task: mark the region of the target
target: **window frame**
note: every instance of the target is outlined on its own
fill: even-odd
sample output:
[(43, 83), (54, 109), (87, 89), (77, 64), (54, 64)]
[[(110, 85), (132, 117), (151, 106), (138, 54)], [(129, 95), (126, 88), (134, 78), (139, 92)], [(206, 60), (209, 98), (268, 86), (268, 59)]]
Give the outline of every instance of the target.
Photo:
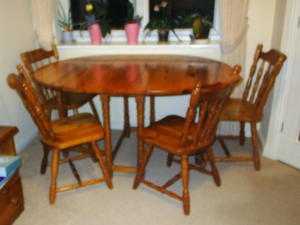
[[(140, 41), (148, 43), (149, 42), (156, 42), (158, 39), (157, 32), (153, 32), (149, 35), (145, 39), (143, 30), (146, 25), (149, 21), (150, 15), (150, 0), (131, 0), (135, 7), (135, 13), (143, 17), (141, 24)], [(219, 0), (215, 0), (214, 24), (213, 27), (210, 31), (209, 37), (208, 39), (212, 41), (220, 41), (221, 37), (220, 36), (220, 23), (219, 4)], [(115, 43), (126, 42), (126, 36), (124, 30), (116, 29), (112, 29), (111, 34), (105, 38), (104, 43)], [(89, 43), (89, 36), (88, 31), (85, 30), (81, 31), (76, 29), (73, 33), (74, 40), (79, 43)], [(192, 29), (184, 29), (175, 29), (176, 34), (177, 34), (181, 41), (188, 42), (190, 41), (190, 34), (192, 33)], [(175, 35), (171, 31), (169, 41), (174, 42), (178, 41)], [(64, 6), (69, 8), (70, 3), (69, 0), (60, 0)]]

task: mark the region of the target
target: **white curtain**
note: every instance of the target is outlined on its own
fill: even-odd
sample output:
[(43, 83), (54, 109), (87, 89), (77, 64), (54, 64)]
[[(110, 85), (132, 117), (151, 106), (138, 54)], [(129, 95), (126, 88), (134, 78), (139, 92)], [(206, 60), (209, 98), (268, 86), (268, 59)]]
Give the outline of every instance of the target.
[[(248, 22), (247, 17), (249, 0), (219, 0), (220, 24), (221, 34), (222, 60), (232, 66), (237, 64), (241, 65), (243, 69), (241, 74), (245, 79), (245, 69), (246, 47), (246, 37), (248, 26)], [(224, 122), (219, 128), (219, 134), (228, 135), (234, 135), (238, 134), (239, 128), (238, 123), (230, 123)], [(243, 90), (243, 85), (238, 85), (235, 90), (232, 96), (233, 98), (237, 97), (238, 98), (242, 96)]]
[(31, 0), (32, 2), (32, 15), (34, 27), (37, 37), (40, 46), (46, 50), (50, 50), (51, 49), (54, 42), (54, 36), (55, 38), (54, 30), (54, 26), (56, 7), (56, 0)]
[[(221, 35), (222, 41), (221, 43), (222, 47), (222, 60), (231, 65), (239, 64), (243, 67), (243, 71), (245, 71), (246, 40), (246, 36), (248, 27), (248, 23), (247, 19), (248, 9), (249, 0), (219, 0), (220, 20)], [(242, 91), (241, 85), (236, 90), (234, 94), (236, 96), (240, 96)]]

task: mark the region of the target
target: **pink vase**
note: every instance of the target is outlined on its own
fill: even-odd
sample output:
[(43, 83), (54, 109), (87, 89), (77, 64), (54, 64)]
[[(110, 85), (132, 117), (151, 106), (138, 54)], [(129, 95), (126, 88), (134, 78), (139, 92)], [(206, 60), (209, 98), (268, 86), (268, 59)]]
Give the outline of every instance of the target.
[(125, 25), (125, 31), (127, 39), (127, 43), (130, 45), (134, 45), (138, 44), (139, 35), (140, 27), (139, 23), (129, 23)]
[(97, 23), (90, 25), (88, 28), (90, 36), (91, 42), (91, 44), (96, 45), (101, 44), (102, 42), (102, 33), (100, 27), (101, 26)]

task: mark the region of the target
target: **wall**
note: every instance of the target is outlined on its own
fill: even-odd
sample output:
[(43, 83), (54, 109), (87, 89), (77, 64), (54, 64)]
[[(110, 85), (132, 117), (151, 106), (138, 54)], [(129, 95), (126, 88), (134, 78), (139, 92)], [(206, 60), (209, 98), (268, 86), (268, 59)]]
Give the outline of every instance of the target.
[[(270, 44), (270, 48), (281, 49), (281, 41), (283, 32), (284, 22), (286, 7), (287, 0), (276, 0), (275, 3), (275, 8), (273, 24), (272, 29), (272, 35), (270, 35), (271, 40), (269, 40)], [(259, 132), (262, 140), (263, 144), (265, 144), (267, 140), (269, 127), (269, 121), (271, 116), (272, 108), (273, 92), (270, 96), (265, 108), (264, 115), (264, 117), (261, 123), (260, 130)], [(264, 48), (267, 49), (269, 48)]]
[(36, 130), (29, 116), (25, 110), (21, 102), (15, 92), (10, 89), (9, 88), (6, 82), (6, 78), (9, 73), (15, 72), (15, 68), (19, 61), (19, 54), (24, 51), (35, 48), (34, 35), (30, 10), (30, 0), (16, 0), (0, 1), (0, 2), (0, 28), (1, 32), (0, 39), (0, 114), (0, 120), (1, 124), (17, 126), (20, 131), (16, 138), (16, 143), (19, 150), (24, 148), (27, 143), (34, 137)]

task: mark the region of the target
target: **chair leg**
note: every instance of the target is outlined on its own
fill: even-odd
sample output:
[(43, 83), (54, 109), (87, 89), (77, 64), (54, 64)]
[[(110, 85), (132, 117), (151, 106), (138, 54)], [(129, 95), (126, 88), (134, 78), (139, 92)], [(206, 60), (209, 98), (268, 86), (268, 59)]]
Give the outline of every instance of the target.
[(99, 123), (101, 124), (101, 121), (99, 115), (97, 111), (94, 103), (92, 99), (91, 101), (90, 99), (89, 104), (94, 116), (95, 116)]
[(181, 158), (181, 173), (182, 177), (183, 193), (182, 197), (183, 199), (183, 207), (184, 213), (185, 215), (189, 215), (190, 211), (190, 204), (189, 187), (189, 166), (188, 157), (187, 155), (183, 155)]
[(215, 183), (217, 187), (221, 186), (221, 180), (218, 169), (217, 168), (215, 164), (213, 149), (211, 147), (207, 149), (207, 154), (208, 158), (211, 168), (212, 175)]
[(169, 153), (168, 152), (167, 161), (167, 166), (170, 167), (171, 167), (173, 162), (174, 156), (173, 154)]
[(49, 198), (50, 204), (54, 204), (56, 199), (57, 185), (57, 180), (59, 168), (60, 152), (58, 149), (54, 149), (52, 152), (51, 172), (51, 181), (49, 194)]
[(240, 122), (240, 126), (239, 141), (239, 142), (242, 147), (245, 143), (245, 122)]
[(40, 172), (43, 176), (45, 174), (47, 169), (48, 163), (49, 148), (46, 144), (42, 143), (43, 147), (43, 156), (41, 164)]
[(130, 129), (130, 124), (129, 107), (129, 101), (128, 97), (124, 97), (124, 123), (123, 127), (124, 125), (124, 134), (126, 138), (130, 137), (131, 130)]
[(99, 161), (99, 165), (103, 173), (103, 176), (109, 189), (111, 189), (113, 188), (113, 184), (112, 183), (111, 178), (105, 158), (104, 154), (102, 154), (101, 155), (100, 150), (96, 142), (93, 142), (92, 145), (93, 150), (96, 156)]
[(154, 123), (155, 121), (155, 98), (154, 96), (150, 96), (150, 124)]
[(259, 171), (261, 167), (260, 161), (259, 146), (259, 138), (257, 132), (256, 123), (254, 122), (252, 122), (251, 125), (252, 144), (253, 150), (253, 157), (254, 167), (256, 171)]
[(222, 137), (218, 137), (218, 140), (226, 156), (227, 157), (231, 157), (231, 154), (226, 144), (225, 143), (225, 142)]
[(133, 189), (137, 189), (140, 183), (144, 180), (145, 174), (145, 169), (148, 163), (153, 151), (153, 145), (148, 146), (149, 149), (146, 152), (144, 143), (142, 143), (142, 147), (140, 155), (141, 159), (140, 163), (139, 164), (139, 168), (137, 169), (137, 173), (134, 182)]

